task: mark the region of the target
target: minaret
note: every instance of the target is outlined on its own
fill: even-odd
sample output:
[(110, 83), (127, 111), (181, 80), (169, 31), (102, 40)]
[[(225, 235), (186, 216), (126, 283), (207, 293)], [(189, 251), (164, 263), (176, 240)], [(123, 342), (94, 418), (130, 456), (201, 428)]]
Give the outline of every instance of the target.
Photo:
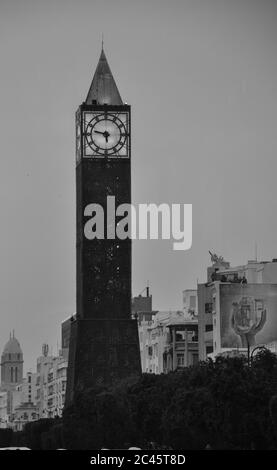
[(84, 390), (99, 384), (109, 385), (120, 379), (141, 374), (140, 355), (136, 320), (131, 320), (131, 240), (118, 238), (115, 228), (117, 222), (122, 218), (115, 218), (114, 224), (104, 216), (102, 233), (96, 232), (95, 203), (107, 214), (108, 204), (114, 215), (118, 205), (131, 203), (131, 151), (130, 106), (123, 103), (103, 49), (85, 102), (81, 104), (76, 113), (76, 155), (77, 233), (76, 239), (77, 261), (77, 314), (71, 325), (71, 333), (66, 404), (73, 402), (75, 390)]

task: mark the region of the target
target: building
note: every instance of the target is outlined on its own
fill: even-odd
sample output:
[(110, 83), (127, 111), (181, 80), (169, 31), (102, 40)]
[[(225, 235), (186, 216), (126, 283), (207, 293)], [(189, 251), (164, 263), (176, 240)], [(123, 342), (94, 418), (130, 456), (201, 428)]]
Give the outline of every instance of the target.
[[(27, 371), (27, 376), (23, 379), (21, 384), (18, 385), (13, 393), (13, 408), (21, 403), (36, 403), (36, 399), (37, 375), (36, 373), (28, 372)], [(16, 395), (18, 395), (18, 398), (16, 398)]]
[(194, 315), (190, 318), (183, 317), (179, 314), (177, 317), (173, 316), (169, 321), (167, 325), (168, 331), (168, 337), (163, 356), (164, 362), (164, 372), (167, 373), (184, 367), (195, 366), (198, 362), (198, 320)]
[(23, 377), (23, 353), (19, 341), (15, 338), (14, 331), (10, 336), (9, 340), (5, 346), (1, 358), (1, 385), (0, 390), (7, 392), (8, 414), (11, 414), (12, 410), (12, 393), (18, 385), (22, 383)]
[(198, 304), (197, 289), (187, 289), (182, 292), (183, 304), (183, 309), (185, 316), (189, 317), (192, 316), (197, 317), (198, 313)]
[(8, 419), (8, 393), (6, 392), (0, 392), (0, 429), (6, 428), (7, 427)]
[(171, 371), (194, 365), (198, 362), (198, 323), (196, 315), (185, 315), (183, 311), (158, 311), (150, 318), (142, 318), (139, 322), (139, 331), (141, 358), (143, 372), (156, 374), (167, 373)]
[(137, 296), (132, 298), (132, 314), (133, 318), (139, 318), (141, 314), (150, 313), (152, 313), (152, 294), (151, 296), (149, 292), (149, 288), (147, 285), (146, 290), (146, 295), (144, 296), (141, 294)]
[(49, 370), (47, 378), (46, 395), (46, 403), (47, 403), (45, 415), (48, 417), (62, 416), (62, 411), (64, 406), (65, 400), (66, 389), (67, 373), (67, 361), (62, 355), (57, 357), (53, 358), (52, 366)]
[(37, 359), (36, 376), (36, 396), (35, 401), (37, 406), (38, 412), (40, 418), (44, 418), (48, 416), (48, 379), (49, 373), (52, 368), (54, 357), (52, 356), (48, 356), (48, 352), (49, 348), (45, 345), (43, 345), (42, 350), (42, 355)]
[(26, 378), (23, 379), (21, 384), (17, 385), (15, 389), (11, 392), (12, 396), (12, 401), (11, 420), (14, 420), (15, 410), (23, 404), (27, 404), (30, 403), (36, 407), (37, 383), (37, 373), (28, 372)]
[(138, 323), (139, 337), (140, 352), (142, 372), (146, 371), (147, 368), (146, 361), (148, 358), (147, 348), (146, 348), (148, 340), (148, 329), (152, 324), (153, 317), (157, 312), (152, 311), (152, 295), (149, 294), (149, 288), (147, 285), (146, 291), (146, 295), (144, 296), (141, 294), (137, 296), (132, 298), (132, 317), (136, 319)]
[(230, 263), (225, 261), (222, 257), (212, 254), (212, 266), (207, 268), (207, 282), (215, 281), (216, 280), (224, 282), (239, 282), (245, 279), (249, 283), (260, 283), (269, 284), (277, 283), (277, 259), (273, 259), (272, 261), (265, 261), (249, 260), (246, 264), (233, 267), (230, 267)]
[[(67, 403), (73, 402), (76, 389), (88, 389), (98, 384), (110, 385), (118, 380), (134, 375), (138, 376), (141, 371), (137, 325), (137, 321), (131, 318), (131, 237), (119, 237), (118, 230), (123, 228), (123, 224), (116, 224), (116, 212), (119, 206), (131, 203), (131, 151), (130, 106), (123, 103), (103, 49), (85, 101), (79, 107), (76, 114), (76, 187), (77, 221), (76, 226), (77, 272), (77, 310), (76, 317), (71, 326), (67, 390)], [(100, 221), (96, 213), (101, 212)]]
[(167, 312), (159, 311), (152, 316), (151, 320), (139, 322), (139, 331), (142, 368), (143, 372), (159, 374), (164, 372), (163, 355), (167, 338), (167, 324), (173, 312)]
[(61, 340), (62, 348), (61, 355), (67, 360), (68, 360), (69, 348), (70, 341), (71, 327), (72, 321), (76, 319), (76, 314), (75, 314), (70, 317), (62, 322), (61, 329)]
[(34, 402), (36, 405), (39, 418), (47, 418), (61, 416), (65, 401), (67, 374), (67, 368), (68, 364), (66, 359), (63, 355), (55, 356), (48, 356), (48, 350), (49, 348), (43, 345), (42, 355), (37, 360), (37, 371), (34, 375), (36, 378), (36, 397)]
[(148, 362), (149, 358), (148, 354), (149, 336), (149, 330), (153, 323), (153, 318), (156, 312), (140, 312), (138, 315), (138, 325), (139, 337), (140, 351), (141, 363), (142, 371), (145, 372), (149, 370), (149, 366)]
[(271, 262), (248, 261), (246, 265), (232, 267), (221, 258), (216, 257), (213, 261), (213, 265), (208, 268), (207, 277), (207, 283), (198, 285), (199, 350), (199, 360), (205, 360), (208, 356), (213, 358), (219, 355), (232, 355), (250, 352), (257, 345), (262, 345), (274, 342), (277, 338), (277, 318), (275, 313), (277, 309), (277, 263), (275, 259)]
[(38, 417), (37, 407), (31, 402), (25, 402), (27, 403), (22, 403), (15, 407), (12, 420), (10, 424), (9, 425), (14, 431), (19, 432), (17, 431), (22, 431), (25, 425), (30, 422), (38, 420), (39, 416)]

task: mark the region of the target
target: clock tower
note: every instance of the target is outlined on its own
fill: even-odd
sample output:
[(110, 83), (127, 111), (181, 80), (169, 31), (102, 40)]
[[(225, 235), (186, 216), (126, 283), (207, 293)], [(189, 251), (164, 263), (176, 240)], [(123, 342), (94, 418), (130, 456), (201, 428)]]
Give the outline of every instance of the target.
[[(116, 216), (116, 208), (122, 204), (131, 204), (131, 113), (130, 106), (123, 103), (102, 47), (100, 58), (85, 101), (81, 104), (76, 113), (76, 200), (77, 204), (76, 223), (77, 279), (77, 313), (71, 324), (66, 404), (71, 403), (74, 399), (74, 393), (99, 385), (110, 385), (118, 380), (141, 373), (140, 355), (137, 326), (137, 321), (131, 318), (131, 238), (117, 237), (116, 228), (120, 218)], [(100, 230), (96, 230), (96, 221), (101, 224)], [(101, 209), (101, 215), (97, 213), (96, 207)]]

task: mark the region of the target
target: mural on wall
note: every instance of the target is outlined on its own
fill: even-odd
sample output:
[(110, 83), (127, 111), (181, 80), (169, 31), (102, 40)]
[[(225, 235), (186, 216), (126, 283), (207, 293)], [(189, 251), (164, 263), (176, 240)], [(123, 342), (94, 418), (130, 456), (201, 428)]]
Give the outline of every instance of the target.
[(221, 334), (221, 348), (245, 348), (259, 344), (266, 344), (277, 338), (277, 284), (234, 284), (220, 285)]

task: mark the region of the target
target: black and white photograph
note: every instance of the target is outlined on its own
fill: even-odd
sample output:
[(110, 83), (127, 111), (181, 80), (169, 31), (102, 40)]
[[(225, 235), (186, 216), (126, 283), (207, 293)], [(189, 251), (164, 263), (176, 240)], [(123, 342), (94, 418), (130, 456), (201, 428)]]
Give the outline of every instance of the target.
[[(267, 0), (0, 0), (0, 217), (0, 451), (86, 451), (77, 463), (118, 468), (134, 465), (192, 465), (197, 455), (227, 463), (221, 451), (277, 451), (277, 26), (277, 1)], [(42, 453), (0, 452), (0, 460), (26, 455), (38, 456)], [(58, 452), (50, 463), (62, 462), (71, 452)]]

